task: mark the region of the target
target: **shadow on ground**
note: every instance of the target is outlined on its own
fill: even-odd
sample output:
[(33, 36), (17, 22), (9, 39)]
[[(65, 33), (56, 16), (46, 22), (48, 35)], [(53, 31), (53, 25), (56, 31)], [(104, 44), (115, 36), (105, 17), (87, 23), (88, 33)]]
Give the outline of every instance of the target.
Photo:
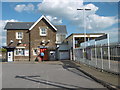
[(76, 68), (80, 67), (79, 68), (81, 67), (79, 66), (74, 63), (70, 61), (60, 61), (63, 63), (62, 67), (67, 70), (79, 76), (83, 76), (81, 77), (88, 79), (92, 81), (95, 81), (84, 74), (81, 74), (80, 71), (79, 72)]
[[(47, 85), (53, 86), (58, 88), (62, 88), (62, 90), (67, 90), (65, 89), (70, 90), (94, 90), (92, 89), (83, 88), (78, 86), (77, 86), (63, 83), (51, 81), (50, 80), (40, 79), (40, 76), (17, 76), (14, 78), (21, 78), (22, 79), (31, 81), (44, 84)], [(37, 77), (37, 78), (36, 79), (36, 77)]]
[[(14, 77), (17, 79), (22, 79), (27, 80), (33, 82), (35, 82), (39, 84), (39, 83), (43, 84), (47, 86), (47, 85), (52, 86), (58, 88), (62, 88), (62, 90), (95, 90), (97, 89), (89, 88), (85, 88), (74, 85), (63, 83), (55, 81), (48, 80), (46, 79), (42, 79), (41, 76), (38, 75), (32, 76), (18, 75)], [(94, 81), (94, 80), (85, 75), (76, 69), (77, 68), (79, 67), (80, 69), (80, 66), (78, 66), (72, 62), (70, 61), (61, 61), (62, 64), (60, 64), (62, 67), (70, 72), (71, 72), (77, 75), (90, 80), (93, 81)], [(55, 65), (55, 63), (52, 64)]]

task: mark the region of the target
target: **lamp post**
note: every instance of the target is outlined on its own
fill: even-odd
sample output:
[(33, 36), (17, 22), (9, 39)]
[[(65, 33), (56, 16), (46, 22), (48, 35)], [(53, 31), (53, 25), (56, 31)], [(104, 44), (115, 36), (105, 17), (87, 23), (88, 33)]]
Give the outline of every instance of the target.
[[(84, 22), (84, 37), (85, 49), (86, 47), (86, 19), (85, 21), (86, 18), (85, 11), (90, 11), (91, 9), (84, 8), (82, 9), (76, 9), (79, 10), (83, 10), (83, 14), (84, 18), (83, 16)], [(86, 53), (86, 50), (83, 51)]]

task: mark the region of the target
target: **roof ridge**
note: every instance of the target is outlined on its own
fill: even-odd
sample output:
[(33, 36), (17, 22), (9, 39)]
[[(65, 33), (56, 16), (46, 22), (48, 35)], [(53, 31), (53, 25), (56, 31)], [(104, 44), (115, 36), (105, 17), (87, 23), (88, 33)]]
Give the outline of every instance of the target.
[[(60, 26), (60, 25), (56, 25), (56, 26)], [(61, 25), (62, 26), (62, 25)]]
[[(104, 33), (85, 33), (88, 34), (106, 34)], [(83, 33), (71, 33), (74, 34), (85, 34)]]
[(53, 25), (56, 26), (67, 26), (65, 25)]

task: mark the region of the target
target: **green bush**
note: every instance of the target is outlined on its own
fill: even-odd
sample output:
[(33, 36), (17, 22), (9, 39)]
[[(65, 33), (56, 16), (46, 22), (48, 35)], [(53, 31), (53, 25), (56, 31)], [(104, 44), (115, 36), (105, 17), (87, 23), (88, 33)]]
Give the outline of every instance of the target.
[(3, 48), (2, 49), (1, 47), (0, 52), (7, 52), (7, 50)]

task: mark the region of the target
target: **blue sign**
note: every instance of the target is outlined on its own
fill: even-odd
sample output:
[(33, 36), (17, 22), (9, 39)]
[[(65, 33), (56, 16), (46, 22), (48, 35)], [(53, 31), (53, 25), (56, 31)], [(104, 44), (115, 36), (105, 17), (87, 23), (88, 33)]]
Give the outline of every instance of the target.
[(42, 52), (39, 54), (42, 56), (44, 56), (44, 53)]
[(38, 48), (48, 48), (48, 46), (38, 46)]

